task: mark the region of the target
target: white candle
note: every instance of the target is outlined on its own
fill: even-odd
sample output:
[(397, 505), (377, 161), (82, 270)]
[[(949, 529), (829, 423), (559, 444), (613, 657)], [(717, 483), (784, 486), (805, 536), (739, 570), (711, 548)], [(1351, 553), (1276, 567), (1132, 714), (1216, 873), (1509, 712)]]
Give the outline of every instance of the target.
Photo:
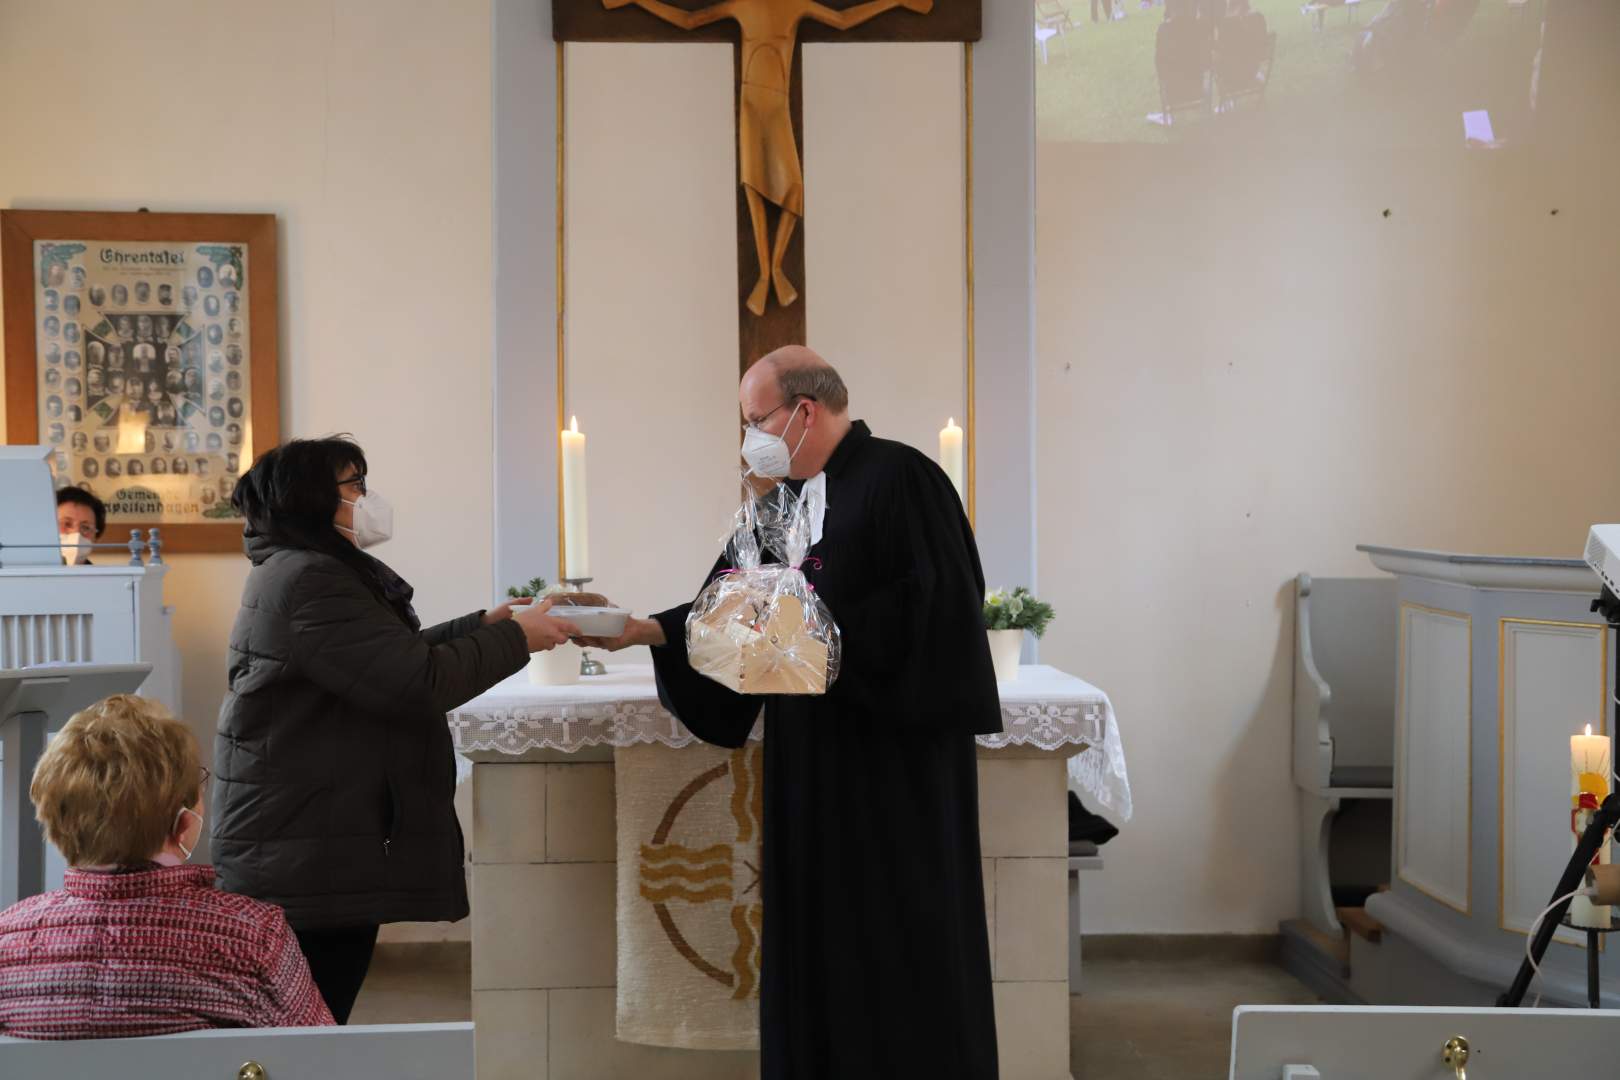
[[(1579, 814), (1582, 793), (1592, 795), (1600, 805), (1612, 789), (1613, 763), (1611, 738), (1604, 736), (1593, 736), (1591, 725), (1585, 725), (1585, 735), (1571, 736), (1571, 809), (1577, 813), (1571, 844), (1578, 844), (1580, 832), (1584, 831), (1584, 822), (1578, 819), (1590, 816)], [(1594, 906), (1587, 897), (1573, 898), (1569, 911), (1571, 921), (1578, 926), (1606, 928), (1611, 924), (1611, 909), (1607, 906)], [(1609, 864), (1611, 856), (1611, 842), (1606, 838), (1598, 853), (1598, 863)]]
[(574, 579), (589, 578), (585, 450), (585, 434), (578, 432), (577, 417), (571, 417), (569, 429), (561, 432), (561, 444), (563, 480), (564, 547), (564, 577)]
[(939, 463), (949, 477), (959, 496), (965, 501), (965, 476), (963, 442), (964, 432), (951, 417), (939, 434)]

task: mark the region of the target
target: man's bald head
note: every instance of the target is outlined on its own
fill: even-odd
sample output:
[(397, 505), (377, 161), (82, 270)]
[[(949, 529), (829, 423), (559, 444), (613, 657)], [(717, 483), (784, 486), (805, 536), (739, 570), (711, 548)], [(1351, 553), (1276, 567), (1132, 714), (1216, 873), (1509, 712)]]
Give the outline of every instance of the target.
[(811, 349), (799, 344), (775, 349), (750, 367), (739, 385), (739, 401), (745, 422), (769, 435), (782, 437), (791, 449), (791, 477), (805, 479), (819, 472), (850, 428), (847, 387), (835, 369)]
[(816, 352), (804, 345), (788, 345), (776, 349), (762, 358), (755, 368), (762, 369), (761, 376), (772, 375), (783, 400), (806, 398), (817, 402), (833, 415), (847, 414), (849, 403), (848, 390), (837, 370)]

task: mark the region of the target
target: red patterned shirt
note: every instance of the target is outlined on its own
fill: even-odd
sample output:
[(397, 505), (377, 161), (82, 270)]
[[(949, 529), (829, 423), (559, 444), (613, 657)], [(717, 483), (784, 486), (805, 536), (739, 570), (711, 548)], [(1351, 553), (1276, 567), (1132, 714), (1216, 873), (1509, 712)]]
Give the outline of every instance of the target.
[(280, 908), (215, 888), (213, 867), (186, 865), (111, 872), (68, 869), (61, 890), (29, 897), (0, 913), (0, 1035), (42, 1039), (73, 1039), (147, 1036), (210, 1028), (331, 1025), (334, 1020), (312, 980), (307, 963)]

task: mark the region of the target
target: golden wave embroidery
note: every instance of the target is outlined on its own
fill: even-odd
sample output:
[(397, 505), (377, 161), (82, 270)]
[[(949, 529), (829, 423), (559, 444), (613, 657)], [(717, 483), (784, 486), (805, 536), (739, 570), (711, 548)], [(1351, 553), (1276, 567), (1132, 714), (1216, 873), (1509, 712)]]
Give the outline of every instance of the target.
[(721, 879), (731, 880), (733, 876), (733, 867), (728, 863), (696, 868), (691, 868), (676, 864), (658, 867), (643, 866), (641, 873), (643, 881), (661, 881), (678, 878), (693, 882), (706, 882)]
[(755, 972), (762, 971), (763, 910), (763, 905), (757, 903), (750, 906), (749, 911), (749, 922), (753, 930), (754, 936), (757, 943), (752, 958)]
[(704, 849), (698, 850), (674, 843), (659, 843), (654, 845), (640, 844), (640, 855), (644, 863), (661, 863), (670, 862), (678, 859), (696, 863), (707, 863), (722, 859), (729, 860), (732, 854), (732, 845), (724, 843), (716, 844)]
[(763, 829), (763, 778), (764, 768), (762, 747), (756, 746), (750, 750), (751, 773), (753, 778), (752, 797), (750, 808), (754, 822), (758, 824), (762, 837)]
[(732, 956), (732, 965), (736, 980), (732, 997), (736, 1000), (745, 1000), (753, 993), (756, 983), (752, 962), (755, 954), (755, 940), (753, 930), (749, 923), (747, 905), (732, 907), (731, 922), (737, 936), (737, 946)]
[(731, 811), (737, 826), (737, 839), (740, 844), (751, 841), (753, 833), (753, 822), (748, 812), (751, 775), (747, 766), (747, 749), (741, 749), (731, 754), (729, 763), (733, 786), (731, 801)]
[(681, 884), (675, 884), (656, 888), (652, 888), (645, 884), (640, 886), (640, 893), (646, 899), (655, 903), (661, 903), (676, 899), (697, 903), (726, 899), (730, 899), (732, 891), (730, 881), (716, 883), (702, 890), (692, 890)]
[[(651, 904), (655, 916), (675, 951), (703, 975), (732, 989), (733, 1000), (759, 999), (763, 911), (761, 903), (741, 904), (735, 902), (759, 887), (757, 846), (763, 832), (763, 751), (758, 745), (733, 752), (726, 759), (694, 777), (672, 800), (647, 844), (640, 844), (640, 895)], [(731, 793), (722, 796), (736, 831), (736, 844), (719, 843), (699, 849), (669, 841), (677, 820), (689, 801), (711, 784), (728, 780), (732, 783)], [(678, 926), (669, 903), (674, 899), (695, 905), (718, 901), (726, 903), (735, 941), (728, 972), (697, 953)], [(739, 861), (748, 883), (738, 895), (736, 881)]]

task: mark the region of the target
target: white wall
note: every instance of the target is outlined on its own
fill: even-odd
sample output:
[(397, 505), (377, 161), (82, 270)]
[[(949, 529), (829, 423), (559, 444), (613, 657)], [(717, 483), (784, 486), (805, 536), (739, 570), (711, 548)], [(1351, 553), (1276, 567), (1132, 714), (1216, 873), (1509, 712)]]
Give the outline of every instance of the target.
[[(715, 44), (570, 44), (565, 51), (565, 404), (587, 434), (593, 588), (642, 613), (687, 601), (711, 564), (737, 503), (737, 375), (735, 130), (731, 46)], [(951, 415), (964, 422), (964, 300), (962, 54), (961, 45), (824, 45), (804, 50), (806, 282), (808, 342), (842, 370), (851, 388), (853, 415), (870, 420), (877, 432), (936, 453), (938, 431)]]
[(1041, 656), (1109, 690), (1121, 716), (1137, 816), (1109, 848), (1108, 872), (1087, 881), (1086, 932), (1268, 932), (1297, 912), (1296, 823), (1289, 769), (1293, 574), (1374, 575), (1353, 545), (1368, 542), (1512, 554), (1578, 555), (1588, 524), (1620, 513), (1620, 486), (1609, 434), (1620, 399), (1615, 296), (1620, 294), (1620, 229), (1602, 180), (1619, 156), (1610, 142), (1607, 168), (1586, 168), (1548, 153), (1310, 156), (1289, 147), (1040, 146), (1037, 160), (1039, 581), (1059, 613)]
[[(735, 146), (730, 48), (723, 44), (572, 44), (565, 49), (565, 404), (587, 434), (592, 587), (643, 614), (690, 600), (712, 563), (736, 503), (737, 379)], [(537, 417), (536, 422), (555, 427), (555, 417)]]
[[(352, 432), (369, 453), (373, 480), (396, 504), (398, 537), (378, 553), (416, 585), (418, 611), (429, 622), (487, 605), (491, 574), (490, 9), (486, 1), (450, 5), (394, 0), (297, 0), (256, 6), (185, 1), (139, 5), (92, 0), (63, 5), (0, 1), (0, 205), (16, 208), (274, 212), (279, 218), (283, 436)], [(201, 739), (210, 739), (224, 687), (225, 643), (248, 565), (241, 556), (177, 555), (166, 588), (185, 662), (184, 712)]]
[(939, 431), (951, 417), (965, 428), (965, 303), (963, 47), (956, 43), (858, 44), (824, 43), (804, 48), (804, 139), (806, 199), (807, 342), (837, 366), (851, 388), (852, 415), (868, 420), (876, 434), (908, 443), (936, 456)]

